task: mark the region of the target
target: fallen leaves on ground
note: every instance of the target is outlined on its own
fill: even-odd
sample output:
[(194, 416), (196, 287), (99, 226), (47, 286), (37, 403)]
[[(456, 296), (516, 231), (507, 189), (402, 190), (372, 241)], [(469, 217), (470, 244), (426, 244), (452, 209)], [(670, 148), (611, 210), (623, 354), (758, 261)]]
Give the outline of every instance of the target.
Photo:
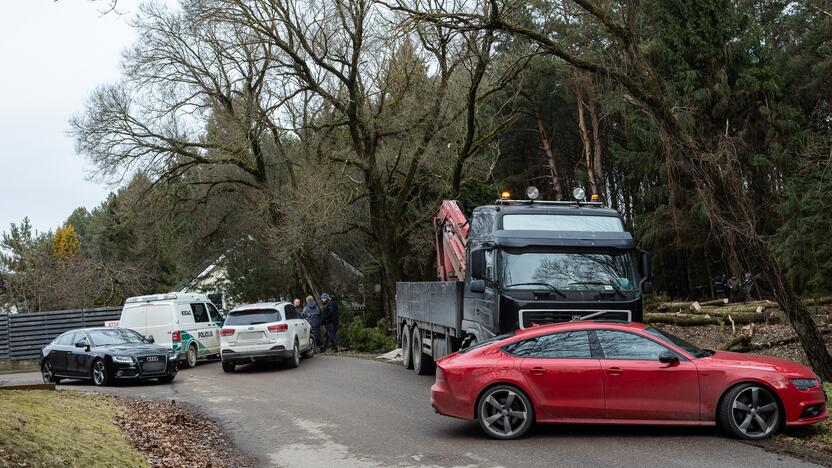
[(184, 466), (205, 468), (236, 467), (254, 466), (254, 461), (241, 455), (222, 432), (218, 423), (195, 412), (173, 401), (167, 402), (144, 400), (122, 400), (124, 411), (116, 416), (116, 422), (125, 432), (133, 444), (146, 458), (153, 467), (179, 467)]

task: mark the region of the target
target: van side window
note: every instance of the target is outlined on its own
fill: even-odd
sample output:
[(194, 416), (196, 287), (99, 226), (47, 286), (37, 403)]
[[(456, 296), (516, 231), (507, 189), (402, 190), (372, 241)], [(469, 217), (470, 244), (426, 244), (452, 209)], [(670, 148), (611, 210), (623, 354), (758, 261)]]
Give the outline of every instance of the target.
[(207, 306), (210, 319), (211, 322), (216, 322), (221, 321), (223, 320), (221, 315), (213, 304), (209, 303), (208, 302)]
[(296, 309), (292, 304), (288, 304), (284, 306), (284, 316), (285, 316), (287, 320), (296, 319), (300, 318), (299, 317)]
[(194, 303), (190, 304), (192, 312), (194, 317), (194, 321), (197, 323), (209, 322), (209, 318), (208, 314), (207, 309), (204, 303)]

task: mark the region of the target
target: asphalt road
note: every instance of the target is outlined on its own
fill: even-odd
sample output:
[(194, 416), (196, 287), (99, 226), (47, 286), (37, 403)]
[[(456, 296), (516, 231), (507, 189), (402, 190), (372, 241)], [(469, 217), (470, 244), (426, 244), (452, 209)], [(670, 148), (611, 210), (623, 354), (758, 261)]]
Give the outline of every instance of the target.
[[(220, 421), (241, 451), (257, 458), (263, 466), (306, 467), (492, 467), (555, 466), (596, 467), (651, 466), (674, 467), (722, 467), (727, 466), (792, 467), (813, 466), (796, 459), (726, 438), (711, 428), (660, 428), (597, 426), (537, 426), (522, 440), (501, 442), (488, 439), (481, 433), (478, 424), (436, 415), (430, 406), (430, 387), (434, 378), (418, 375), (392, 364), (352, 358), (321, 355), (304, 361), (298, 370), (268, 366), (241, 368), (234, 374), (225, 374), (217, 362), (200, 364), (196, 369), (182, 370), (173, 384), (148, 383), (103, 389), (108, 393), (129, 397), (187, 402)], [(40, 382), (39, 373), (0, 375), (0, 385)], [(66, 389), (93, 390), (87, 383), (69, 381), (58, 386)]]

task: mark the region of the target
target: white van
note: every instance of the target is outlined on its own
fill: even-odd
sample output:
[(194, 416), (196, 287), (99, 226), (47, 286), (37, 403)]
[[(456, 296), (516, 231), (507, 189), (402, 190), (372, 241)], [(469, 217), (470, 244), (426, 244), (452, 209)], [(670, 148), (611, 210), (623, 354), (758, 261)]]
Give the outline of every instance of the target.
[(189, 368), (195, 366), (198, 359), (213, 356), (219, 356), (220, 350), (219, 331), (223, 324), (224, 318), (205, 294), (172, 293), (127, 298), (121, 314), (119, 326), (134, 330), (148, 338), (152, 336), (156, 344), (171, 348), (177, 353), (179, 361)]

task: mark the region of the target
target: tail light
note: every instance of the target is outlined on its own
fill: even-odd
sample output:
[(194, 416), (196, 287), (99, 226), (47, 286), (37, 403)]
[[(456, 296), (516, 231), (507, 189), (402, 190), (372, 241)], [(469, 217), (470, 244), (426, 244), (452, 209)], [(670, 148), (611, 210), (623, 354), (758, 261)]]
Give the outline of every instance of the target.
[(234, 335), (235, 331), (234, 329), (228, 328), (222, 328), (219, 333), (220, 336), (229, 336)]
[(282, 324), (271, 325), (267, 327), (268, 331), (275, 333), (280, 332), (284, 332), (288, 331), (288, 324), (284, 323), (280, 323)]
[(180, 331), (173, 331), (171, 334), (171, 338), (173, 342), (177, 342), (181, 341), (181, 338)]

